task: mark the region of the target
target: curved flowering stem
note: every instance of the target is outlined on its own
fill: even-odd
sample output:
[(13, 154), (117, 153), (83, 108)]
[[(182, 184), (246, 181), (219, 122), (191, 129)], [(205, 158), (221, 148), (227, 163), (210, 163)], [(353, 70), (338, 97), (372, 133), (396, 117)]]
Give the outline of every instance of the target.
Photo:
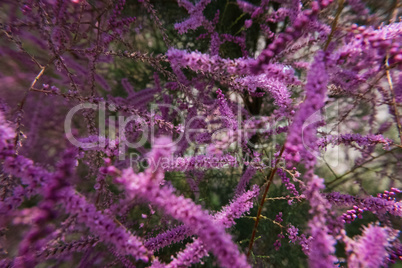
[[(258, 186), (254, 185), (253, 189), (239, 196), (228, 205), (226, 206), (219, 212), (214, 215), (214, 220), (216, 224), (222, 224), (227, 229), (235, 225), (234, 219), (239, 218), (253, 206), (253, 199), (258, 196), (259, 190)], [(177, 254), (176, 258), (173, 259), (166, 267), (178, 267), (189, 266), (194, 263), (198, 263), (203, 257), (207, 256), (208, 253), (206, 249), (208, 247), (199, 239), (195, 239), (192, 243), (187, 244), (185, 249)], [(176, 230), (179, 228), (175, 228)]]
[[(219, 212), (214, 215), (214, 220), (217, 224), (221, 224), (225, 226), (225, 228), (229, 228), (235, 225), (234, 219), (238, 219), (245, 213), (251, 209), (253, 205), (253, 199), (257, 197), (259, 193), (259, 189), (255, 184), (253, 189), (237, 196), (230, 204), (226, 206)], [(165, 247), (169, 245), (183, 240), (187, 237), (192, 234), (191, 230), (192, 229), (184, 225), (182, 225), (175, 228), (169, 230), (158, 235), (157, 236), (147, 240), (145, 243), (146, 247), (152, 250), (156, 250)]]
[[(30, 190), (34, 192), (43, 191), (53, 191), (45, 186), (57, 184), (59, 180), (65, 181), (65, 185), (56, 192), (52, 194), (54, 199), (65, 207), (66, 211), (72, 215), (77, 215), (77, 221), (87, 225), (90, 230), (98, 235), (102, 241), (114, 244), (118, 249), (126, 254), (130, 254), (137, 259), (148, 261), (152, 255), (142, 244), (141, 239), (133, 235), (114, 217), (112, 217), (100, 211), (92, 204), (87, 202), (86, 198), (77, 192), (72, 186), (67, 186), (68, 176), (64, 177), (64, 173), (60, 172), (55, 175), (50, 174), (33, 164), (32, 161), (21, 156), (12, 157), (8, 156), (5, 162), (6, 168), (5, 172), (21, 178), (30, 188), (33, 184), (36, 189)], [(6, 200), (0, 203), (1, 207), (8, 205)], [(25, 173), (19, 170), (19, 166), (25, 167)]]
[(164, 211), (164, 212), (181, 221), (195, 233), (200, 239), (208, 250), (212, 251), (216, 256), (222, 267), (250, 267), (244, 255), (239, 252), (237, 247), (232, 241), (230, 237), (224, 230), (224, 223), (215, 224), (213, 218), (205, 211), (195, 204), (190, 199), (175, 195), (173, 187), (160, 187), (164, 178), (164, 170), (160, 167), (155, 165), (159, 160), (169, 156), (174, 150), (170, 144), (172, 143), (168, 137), (163, 137), (156, 140), (154, 144), (154, 149), (147, 155), (153, 162), (148, 169), (141, 173), (135, 174), (131, 168), (123, 170), (122, 174), (115, 180), (119, 183), (124, 185), (126, 193), (132, 198), (137, 196), (150, 202)]

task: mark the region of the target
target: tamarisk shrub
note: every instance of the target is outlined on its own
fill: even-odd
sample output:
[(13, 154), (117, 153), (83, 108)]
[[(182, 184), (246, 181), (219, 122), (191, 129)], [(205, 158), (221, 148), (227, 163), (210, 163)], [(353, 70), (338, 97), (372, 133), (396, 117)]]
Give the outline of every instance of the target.
[(400, 1), (350, 0), (179, 0), (175, 1), (45, 0), (3, 1), (0, 8), (0, 267), (334, 267), (388, 267), (401, 265), (402, 188), (402, 30)]

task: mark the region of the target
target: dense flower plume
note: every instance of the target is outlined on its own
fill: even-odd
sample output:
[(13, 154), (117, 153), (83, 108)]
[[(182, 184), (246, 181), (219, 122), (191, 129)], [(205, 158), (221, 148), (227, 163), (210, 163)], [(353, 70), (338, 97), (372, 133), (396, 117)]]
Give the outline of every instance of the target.
[(0, 2), (0, 267), (289, 267), (389, 267), (402, 264), (402, 108), (402, 6), (399, 0), (190, 0), (163, 1), (57, 0), (5, 0)]

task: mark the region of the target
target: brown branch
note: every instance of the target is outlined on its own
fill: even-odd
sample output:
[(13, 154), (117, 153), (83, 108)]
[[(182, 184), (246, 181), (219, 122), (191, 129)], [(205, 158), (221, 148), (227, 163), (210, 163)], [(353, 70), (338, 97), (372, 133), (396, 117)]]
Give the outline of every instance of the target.
[(344, 6), (344, 0), (339, 0), (338, 3), (338, 7), (335, 18), (333, 22), (331, 27), (331, 31), (328, 37), (324, 47), (324, 51), (327, 50), (328, 47), (333, 37), (339, 18)]
[(392, 79), (390, 73), (389, 63), (388, 62), (389, 56), (387, 55), (385, 63), (386, 65), (386, 74), (390, 90), (391, 94), (392, 100), (393, 109), (395, 114), (395, 119), (397, 126), (398, 131), (401, 143), (402, 145), (402, 128), (399, 115), (398, 109), (396, 104), (396, 100), (395, 93), (393, 87)]
[(23, 98), (19, 105), (17, 112), (18, 115), (16, 124), (17, 124), (15, 140), (14, 139), (14, 144), (15, 148), (19, 148), (17, 147), (19, 140), (19, 139), (21, 132), (21, 126), (22, 116), (21, 114), (28, 95), (29, 91), (31, 91), (39, 79), (40, 79), (44, 72), (46, 68), (46, 66), (41, 66), (41, 70), (40, 71), (34, 79), (31, 84), (27, 91), (26, 90)]
[(266, 197), (273, 179), (276, 172), (278, 168), (278, 164), (282, 155), (284, 151), (286, 142), (285, 142), (281, 149), (281, 150), (276, 160), (274, 168), (272, 170), (267, 177), (267, 179), (268, 183), (266, 187), (260, 203), (256, 218), (255, 217), (255, 222), (250, 241), (248, 249), (247, 256), (248, 257), (250, 256), (258, 226), (262, 211), (263, 206), (266, 200)]
[[(393, 152), (398, 149), (400, 148), (398, 147), (399, 148), (395, 148), (389, 151), (385, 151), (385, 152), (373, 157), (358, 165), (354, 167), (342, 175), (337, 178), (326, 184), (326, 189), (327, 191), (331, 190), (336, 187), (340, 184), (345, 182), (347, 179), (340, 181), (343, 178), (352, 173), (356, 170), (363, 167), (368, 163), (369, 163), (383, 156)], [(337, 184), (333, 185), (335, 182), (339, 182)]]
[(392, 5), (391, 7), (391, 11), (389, 15), (389, 23), (393, 23), (395, 22), (397, 18), (398, 12), (399, 11), (398, 8), (400, 6), (398, 2), (400, 1), (398, 0), (394, 0)]

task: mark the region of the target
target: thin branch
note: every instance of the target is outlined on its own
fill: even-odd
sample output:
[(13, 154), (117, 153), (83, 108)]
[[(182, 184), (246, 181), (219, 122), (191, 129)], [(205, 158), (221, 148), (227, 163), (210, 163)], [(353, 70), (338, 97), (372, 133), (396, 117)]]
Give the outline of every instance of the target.
[(266, 200), (266, 197), (273, 179), (276, 172), (278, 168), (278, 164), (284, 151), (286, 142), (285, 142), (281, 149), (281, 150), (276, 160), (274, 168), (272, 170), (267, 177), (267, 181), (268, 183), (266, 187), (260, 203), (256, 218), (249, 245), (247, 255), (247, 257), (249, 257), (251, 253), (254, 242), (255, 237), (257, 230), (262, 211), (263, 206)]
[(391, 94), (392, 100), (393, 109), (395, 114), (395, 119), (397, 126), (398, 131), (401, 143), (402, 145), (402, 128), (399, 115), (398, 109), (396, 105), (396, 99), (394, 90), (392, 80), (390, 73), (389, 62), (388, 63), (389, 56), (387, 55), (385, 63), (386, 65), (386, 73), (389, 86)]
[(347, 180), (344, 180), (335, 185), (333, 185), (334, 183), (339, 181), (346, 176), (352, 173), (357, 169), (362, 167), (366, 164), (387, 154), (399, 149), (400, 148), (395, 148), (389, 151), (386, 151), (383, 153), (373, 157), (358, 165), (354, 167), (350, 170), (345, 173), (332, 181), (327, 183), (326, 186), (327, 190), (329, 190), (336, 187), (341, 183), (345, 182)]
[(335, 18), (333, 22), (331, 27), (331, 31), (328, 37), (324, 47), (324, 51), (326, 51), (333, 37), (339, 18), (344, 6), (344, 0), (339, 0), (338, 3), (338, 7)]
[(41, 77), (44, 73), (45, 70), (47, 66), (41, 66), (41, 70), (40, 71), (34, 79), (31, 84), (29, 88), (25, 91), (24, 96), (22, 100), (19, 105), (18, 109), (16, 113), (18, 114), (16, 125), (17, 125), (16, 130), (16, 135), (14, 140), (14, 144), (15, 148), (18, 148), (18, 144), (21, 132), (21, 126), (22, 116), (21, 114), (28, 95), (28, 94), (34, 87), (37, 82)]

